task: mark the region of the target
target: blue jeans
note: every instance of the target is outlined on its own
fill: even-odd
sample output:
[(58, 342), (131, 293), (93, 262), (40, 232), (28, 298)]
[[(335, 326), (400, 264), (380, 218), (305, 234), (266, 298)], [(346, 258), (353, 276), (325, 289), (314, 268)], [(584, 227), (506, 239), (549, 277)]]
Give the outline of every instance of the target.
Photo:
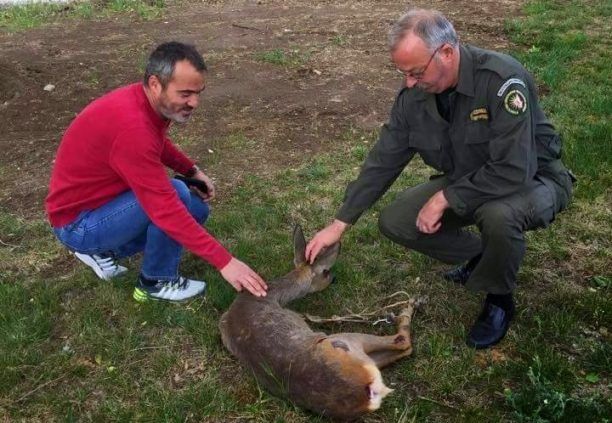
[[(96, 209), (82, 212), (74, 221), (62, 227), (53, 229), (58, 239), (72, 251), (88, 254), (100, 254), (111, 253), (117, 258), (127, 257), (144, 251), (141, 273), (144, 277), (150, 279), (171, 280), (177, 278), (179, 264), (183, 247), (153, 224), (138, 202), (132, 191), (128, 191)], [(209, 214), (209, 205), (191, 191), (183, 182), (174, 179), (170, 180), (180, 198), (196, 221), (204, 223)]]

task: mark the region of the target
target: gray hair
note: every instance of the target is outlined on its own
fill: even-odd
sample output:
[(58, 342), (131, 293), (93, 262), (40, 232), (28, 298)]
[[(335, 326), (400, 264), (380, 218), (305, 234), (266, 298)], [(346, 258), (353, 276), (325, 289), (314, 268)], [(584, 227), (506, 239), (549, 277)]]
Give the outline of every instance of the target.
[(160, 44), (149, 56), (143, 79), (144, 86), (148, 86), (150, 76), (156, 75), (164, 89), (172, 78), (175, 66), (178, 61), (187, 60), (198, 72), (203, 73), (207, 70), (207, 68), (202, 57), (193, 45), (185, 44), (180, 42), (173, 41)]
[(395, 50), (400, 41), (411, 32), (423, 40), (427, 47), (432, 51), (444, 44), (447, 43), (454, 47), (458, 45), (458, 37), (454, 28), (450, 21), (441, 13), (435, 10), (417, 9), (411, 9), (396, 21), (389, 32), (389, 46), (391, 51)]

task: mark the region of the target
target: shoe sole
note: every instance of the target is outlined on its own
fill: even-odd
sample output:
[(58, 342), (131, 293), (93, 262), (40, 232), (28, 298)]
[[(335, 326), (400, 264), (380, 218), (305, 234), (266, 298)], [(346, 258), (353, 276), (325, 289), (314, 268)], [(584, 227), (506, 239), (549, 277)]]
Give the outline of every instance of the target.
[(510, 326), (510, 324), (508, 324), (501, 337), (493, 342), (488, 344), (477, 344), (472, 341), (469, 337), (466, 340), (466, 345), (471, 348), (478, 350), (486, 349), (494, 346), (500, 343), (506, 336)]
[(453, 283), (457, 285), (465, 286), (469, 278), (469, 276), (466, 278), (456, 278), (448, 275), (448, 272), (443, 272), (442, 276), (444, 280), (450, 283)]
[(184, 299), (178, 300), (159, 298), (152, 296), (145, 291), (137, 287), (134, 289), (133, 296), (134, 300), (141, 303), (145, 303), (151, 300), (160, 302), (183, 303), (193, 299), (204, 295), (206, 291), (206, 288), (200, 293), (190, 297)]
[(476, 350), (481, 350), (490, 348), (497, 345), (498, 344), (505, 338), (505, 333), (504, 336), (492, 343), (484, 345), (476, 344), (470, 341), (471, 340), (466, 340), (466, 344), (467, 346)]
[(86, 265), (91, 268), (98, 277), (103, 280), (108, 281), (114, 277), (120, 276), (121, 274), (126, 273), (128, 269), (122, 266), (118, 266), (118, 271), (111, 277), (106, 276), (101, 270), (95, 261), (88, 255), (75, 252), (74, 254), (76, 258)]
[(75, 253), (75, 256), (82, 262), (91, 268), (99, 278), (103, 280), (108, 281), (109, 279), (105, 274), (101, 272), (94, 260), (87, 255), (82, 255), (78, 253)]

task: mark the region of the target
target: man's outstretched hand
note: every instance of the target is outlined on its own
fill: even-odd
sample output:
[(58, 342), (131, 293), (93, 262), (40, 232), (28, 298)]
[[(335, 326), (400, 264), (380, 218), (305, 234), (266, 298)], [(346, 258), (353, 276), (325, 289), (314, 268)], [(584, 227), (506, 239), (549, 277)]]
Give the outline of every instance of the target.
[(220, 270), (221, 275), (238, 291), (242, 291), (244, 287), (252, 294), (259, 297), (266, 296), (267, 285), (261, 277), (247, 265), (236, 258), (232, 258), (228, 264)]

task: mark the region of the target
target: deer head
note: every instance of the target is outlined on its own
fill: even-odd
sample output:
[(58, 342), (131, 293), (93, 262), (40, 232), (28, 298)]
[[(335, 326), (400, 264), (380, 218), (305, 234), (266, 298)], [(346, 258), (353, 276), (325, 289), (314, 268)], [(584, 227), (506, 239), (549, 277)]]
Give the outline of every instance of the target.
[(313, 292), (320, 291), (328, 287), (334, 279), (334, 277), (330, 270), (338, 256), (340, 248), (340, 244), (336, 243), (320, 253), (316, 259), (312, 264), (308, 263), (305, 257), (306, 242), (301, 227), (296, 225), (293, 232), (294, 250), (294, 261), (295, 269), (286, 275), (275, 280), (269, 282), (270, 289), (268, 295), (268, 300), (276, 300), (282, 305)]
[(340, 249), (340, 244), (336, 243), (326, 249), (320, 253), (311, 265), (306, 261), (305, 254), (306, 243), (301, 226), (296, 224), (293, 232), (294, 250), (294, 264), (297, 270), (301, 270), (303, 274), (307, 274), (310, 276), (306, 280), (310, 286), (308, 293), (320, 291), (328, 287), (333, 282), (335, 278), (331, 272), (331, 268), (337, 259)]

